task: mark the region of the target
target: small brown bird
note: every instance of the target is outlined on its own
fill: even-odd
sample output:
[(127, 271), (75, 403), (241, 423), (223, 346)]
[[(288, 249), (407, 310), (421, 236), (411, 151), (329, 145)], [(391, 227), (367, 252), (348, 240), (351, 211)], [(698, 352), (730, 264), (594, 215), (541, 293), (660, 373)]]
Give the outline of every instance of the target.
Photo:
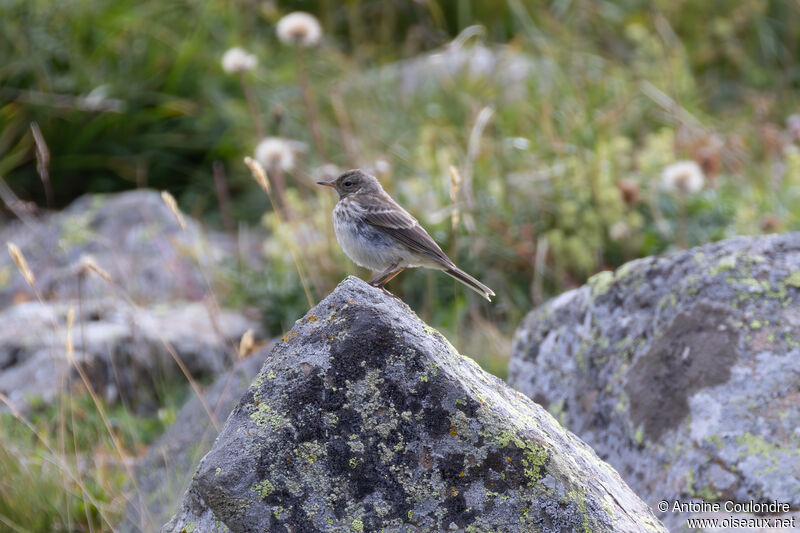
[(385, 284), (406, 268), (419, 266), (440, 270), (466, 285), (488, 300), (496, 293), (457, 267), (413, 217), (400, 206), (383, 190), (377, 178), (360, 170), (348, 170), (332, 181), (319, 181), (319, 185), (334, 188), (340, 196), (333, 212), (334, 229), (338, 241), (345, 253), (357, 264), (378, 273), (369, 283), (384, 290)]

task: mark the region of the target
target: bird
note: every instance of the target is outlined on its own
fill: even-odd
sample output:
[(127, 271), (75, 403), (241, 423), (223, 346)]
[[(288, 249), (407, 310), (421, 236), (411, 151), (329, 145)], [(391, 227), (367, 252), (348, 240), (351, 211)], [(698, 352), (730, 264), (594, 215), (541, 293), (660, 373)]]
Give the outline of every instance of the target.
[(317, 181), (319, 185), (335, 189), (339, 197), (332, 216), (334, 229), (337, 240), (348, 257), (355, 263), (376, 273), (370, 284), (387, 292), (385, 285), (406, 268), (423, 267), (440, 270), (467, 286), (489, 301), (495, 294), (491, 289), (462, 270), (447, 256), (415, 218), (396, 202), (385, 192), (377, 178), (359, 169), (351, 169), (328, 181)]

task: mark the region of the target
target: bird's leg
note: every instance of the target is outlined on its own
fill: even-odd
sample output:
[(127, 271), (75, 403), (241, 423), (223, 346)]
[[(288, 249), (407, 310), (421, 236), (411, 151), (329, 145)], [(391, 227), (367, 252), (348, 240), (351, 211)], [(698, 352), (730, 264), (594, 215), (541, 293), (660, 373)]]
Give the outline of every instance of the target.
[(369, 284), (376, 287), (381, 286), (382, 288), (382, 284), (379, 285), (378, 282), (383, 278), (392, 273), (393, 270), (397, 267), (397, 263), (393, 263), (384, 271), (378, 275), (368, 282)]
[(401, 268), (400, 268), (395, 271), (391, 273), (379, 284), (377, 286), (385, 290), (384, 287), (386, 283), (387, 283), (395, 277), (405, 269), (405, 267)]
[(396, 270), (383, 279), (383, 281), (376, 286), (379, 288), (386, 294), (395, 298), (400, 299), (399, 297), (395, 295), (390, 292), (385, 288), (385, 284), (387, 283), (405, 269), (405, 267)]

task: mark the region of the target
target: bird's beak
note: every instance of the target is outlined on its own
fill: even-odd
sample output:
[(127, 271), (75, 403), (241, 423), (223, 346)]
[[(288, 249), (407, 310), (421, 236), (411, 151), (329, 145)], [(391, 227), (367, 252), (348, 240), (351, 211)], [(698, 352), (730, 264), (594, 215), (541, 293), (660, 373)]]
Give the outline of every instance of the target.
[(318, 181), (317, 184), (320, 185), (332, 188), (335, 188), (335, 180), (330, 180), (332, 181)]

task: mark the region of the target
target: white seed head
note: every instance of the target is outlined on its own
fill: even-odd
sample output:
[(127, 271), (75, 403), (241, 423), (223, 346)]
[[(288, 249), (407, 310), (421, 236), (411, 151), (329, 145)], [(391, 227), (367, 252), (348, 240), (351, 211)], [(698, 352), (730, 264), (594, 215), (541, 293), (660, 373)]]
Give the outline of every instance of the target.
[(374, 167), (377, 174), (383, 176), (390, 174), (392, 169), (391, 165), (387, 159), (380, 158), (375, 161)]
[(255, 150), (255, 159), (268, 171), (277, 170), (290, 171), (294, 169), (295, 165), (295, 153), (290, 142), (285, 139), (276, 137), (268, 137), (261, 140)]
[(247, 52), (243, 48), (235, 47), (226, 51), (222, 58), (222, 68), (227, 73), (236, 73), (248, 71), (254, 69), (257, 65), (258, 61), (256, 56)]
[(696, 162), (692, 161), (678, 161), (667, 166), (662, 173), (662, 184), (668, 191), (685, 194), (691, 194), (699, 192), (704, 187), (705, 178), (702, 170)]
[(631, 229), (628, 224), (623, 221), (618, 221), (609, 228), (609, 236), (612, 240), (617, 241), (621, 241), (629, 237), (631, 233)]
[(303, 12), (298, 11), (289, 14), (280, 19), (277, 25), (276, 31), (279, 39), (284, 44), (306, 48), (316, 46), (320, 42), (322, 35), (322, 29), (318, 21), (313, 15)]

